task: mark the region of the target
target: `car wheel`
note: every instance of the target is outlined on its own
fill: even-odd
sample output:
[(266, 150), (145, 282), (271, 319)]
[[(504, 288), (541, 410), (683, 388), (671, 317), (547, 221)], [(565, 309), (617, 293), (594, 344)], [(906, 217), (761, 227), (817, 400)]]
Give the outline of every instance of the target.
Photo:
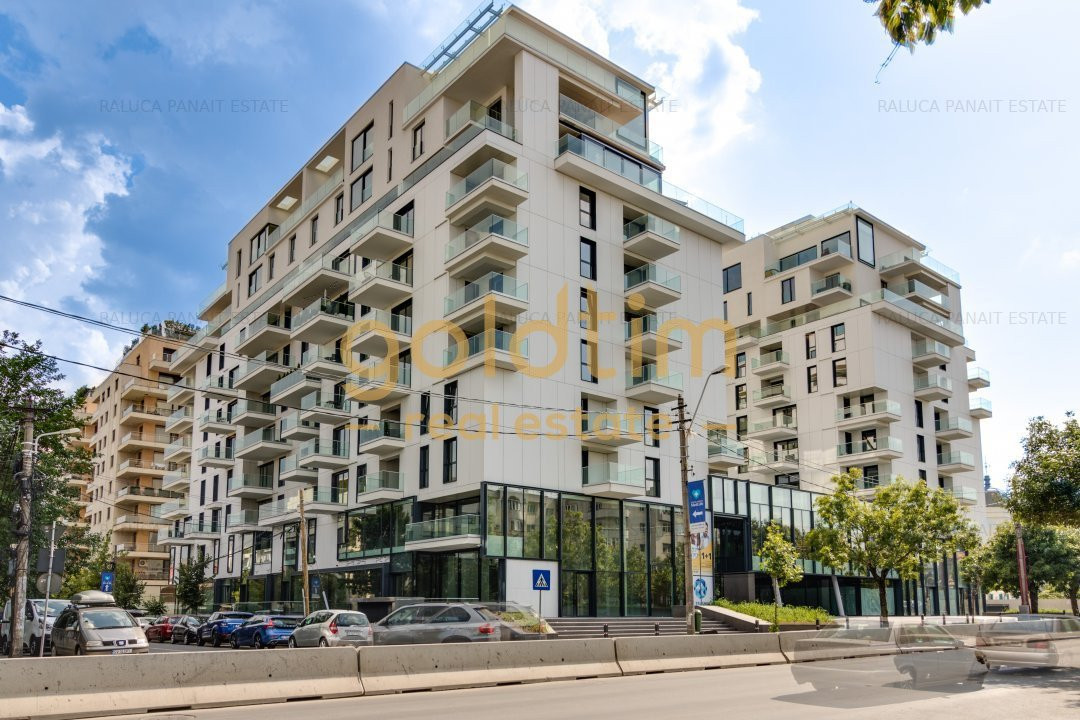
[(294, 638), (290, 637), (288, 641), (288, 647), (291, 649), (296, 649), (299, 647), (298, 646)]
[(76, 645), (74, 652), (75, 657), (76, 656), (82, 656), (83, 652), (81, 646)]
[(205, 640), (201, 635), (197, 635), (196, 638), (196, 643), (197, 647), (203, 647), (205, 644)]
[(35, 636), (31, 636), (29, 643), (29, 650), (31, 655), (36, 656), (39, 654), (40, 647), (39, 646), (40, 640)]
[(257, 650), (263, 649), (263, 645), (259, 634), (255, 634), (253, 642), (254, 648)]
[(328, 647), (328, 643), (326, 639), (325, 638), (321, 638), (320, 637), (319, 646), (324, 648)]
[(212, 646), (216, 648), (221, 646), (222, 640), (220, 636), (216, 632), (212, 634), (212, 638), (211, 642)]
[(239, 643), (235, 633), (234, 634), (230, 641), (231, 647), (236, 650), (240, 649)]

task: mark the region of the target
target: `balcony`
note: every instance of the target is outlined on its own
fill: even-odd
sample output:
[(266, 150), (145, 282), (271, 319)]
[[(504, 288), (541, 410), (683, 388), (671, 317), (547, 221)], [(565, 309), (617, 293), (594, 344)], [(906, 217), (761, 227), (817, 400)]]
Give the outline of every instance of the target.
[(352, 276), (354, 259), (350, 253), (342, 257), (327, 255), (313, 255), (301, 262), (292, 278), (285, 284), (282, 304), (291, 306), (305, 304), (314, 299), (325, 297), (336, 297), (347, 289)]
[(292, 323), (292, 339), (319, 345), (335, 340), (346, 333), (355, 320), (355, 305), (351, 302), (343, 302), (320, 298), (304, 308)]
[[(310, 345), (300, 354), (299, 365), (300, 369), (314, 376), (325, 379), (334, 379), (339, 380), (345, 377), (348, 373), (342, 353), (338, 348), (337, 342), (324, 345)], [(342, 347), (347, 349), (347, 337), (342, 340)], [(354, 327), (349, 329), (352, 333)]]
[(281, 457), (291, 452), (292, 448), (289, 442), (281, 439), (277, 434), (277, 428), (271, 427), (261, 429), (247, 434), (239, 439), (235, 453), (236, 459), (263, 462)]
[(132, 513), (115, 517), (113, 531), (118, 532), (159, 531), (164, 521), (151, 516), (150, 517), (137, 513)]
[(157, 506), (151, 509), (150, 514), (155, 518), (161, 520), (166, 520), (181, 519), (187, 516), (189, 511), (189, 507), (187, 499), (183, 497), (178, 497)]
[(825, 271), (836, 270), (851, 265), (854, 261), (851, 245), (844, 234), (831, 238), (820, 243), (820, 253), (817, 259), (807, 264), (816, 271)]
[(167, 434), (155, 432), (151, 433), (146, 433), (138, 431), (130, 431), (121, 437), (118, 444), (118, 451), (132, 453), (144, 450), (160, 451), (164, 450), (166, 445), (169, 442)]
[(975, 487), (955, 486), (944, 491), (949, 494), (962, 506), (972, 506), (977, 504), (978, 500), (978, 491)]
[(759, 474), (791, 473), (799, 471), (799, 451), (797, 447), (790, 449), (776, 449), (763, 451), (751, 452), (749, 458), (749, 472)]
[(271, 385), (269, 394), (271, 403), (277, 405), (296, 406), (300, 398), (321, 388), (321, 380), (307, 375), (303, 370), (295, 370)]
[(368, 426), (359, 430), (358, 450), (360, 454), (373, 454), (385, 457), (399, 453), (405, 448), (406, 430), (402, 423), (392, 420), (379, 420), (369, 422)]
[(351, 334), (351, 347), (352, 351), (371, 356), (391, 357), (395, 356), (411, 344), (412, 328), (412, 316), (393, 314), (384, 310), (374, 310), (360, 317)]
[(832, 304), (852, 297), (852, 282), (844, 276), (839, 274), (833, 274), (812, 282), (810, 286), (811, 303), (820, 307)]
[(754, 440), (775, 440), (794, 439), (798, 433), (798, 427), (795, 417), (780, 412), (766, 420), (750, 424), (748, 428), (747, 437)]
[(472, 277), (491, 271), (505, 271), (513, 268), (519, 260), (529, 253), (528, 228), (521, 228), (513, 221), (492, 213), (449, 241), (445, 250), (445, 269), (452, 278)]
[(300, 420), (300, 410), (294, 410), (283, 416), (278, 424), (279, 426), (279, 436), (284, 440), (306, 440), (318, 437), (320, 432), (320, 428), (319, 424)]
[[(342, 512), (347, 504), (347, 498), (345, 493), (332, 488), (307, 488), (302, 491), (305, 514), (336, 514)], [(289, 498), (260, 506), (258, 513), (258, 521), (261, 526), (278, 525), (296, 522), (299, 518), (300, 498), (298, 494)]]
[(185, 406), (177, 409), (166, 419), (165, 426), (165, 431), (171, 433), (179, 434), (187, 432), (192, 428), (193, 422), (193, 415), (190, 407)]
[(235, 533), (258, 531), (260, 529), (259, 520), (259, 514), (258, 510), (252, 509), (242, 509), (226, 515), (226, 522), (225, 526), (226, 532)]
[(232, 421), (234, 425), (247, 428), (261, 428), (273, 423), (276, 418), (275, 406), (261, 401), (243, 399), (236, 402), (233, 408)]
[(757, 357), (751, 358), (751, 372), (760, 377), (767, 377), (783, 373), (790, 368), (790, 358), (789, 354), (778, 349), (767, 352), (763, 352)]
[(278, 464), (278, 479), (281, 481), (316, 482), (318, 479), (318, 469), (300, 463), (299, 456), (295, 454), (279, 459)]
[(182, 494), (156, 488), (132, 485), (120, 488), (117, 493), (116, 506), (131, 505), (136, 506), (140, 504), (157, 505), (181, 498)]
[(195, 540), (212, 540), (217, 539), (220, 534), (221, 528), (220, 523), (205, 521), (203, 522), (193, 521), (184, 524), (183, 532), (186, 539)]
[(516, 278), (498, 273), (492, 272), (472, 282), (468, 282), (461, 288), (444, 299), (444, 315), (446, 320), (461, 326), (469, 321), (483, 318), (486, 314), (490, 313), (499, 318), (513, 320), (528, 309), (528, 283), (520, 283)]
[(766, 408), (777, 407), (791, 404), (792, 400), (789, 386), (785, 384), (776, 384), (772, 385), (767, 385), (758, 390), (754, 390), (752, 394), (752, 402), (755, 407), (762, 408)]
[(969, 414), (971, 418), (979, 420), (988, 419), (992, 417), (992, 404), (988, 399), (977, 397), (969, 397)]
[(290, 340), (291, 321), (289, 317), (275, 312), (267, 312), (257, 318), (246, 327), (241, 329), (237, 338), (236, 353), (251, 357), (281, 347)]
[(448, 377), (460, 374), (478, 367), (484, 367), (488, 375), (493, 375), (497, 369), (515, 371), (528, 365), (528, 340), (517, 341), (514, 333), (501, 330), (489, 329), (466, 338), (465, 352), (460, 352), (461, 348), (455, 343), (443, 351), (443, 365), (448, 371)]
[[(121, 555), (133, 559), (161, 559), (165, 560), (169, 559), (169, 548), (157, 543), (120, 543), (115, 546), (115, 551), (117, 555)], [(145, 579), (140, 576), (140, 580)]]
[(916, 377), (914, 381), (914, 394), (917, 399), (925, 401), (933, 401), (951, 398), (953, 389), (952, 380), (943, 374), (930, 372), (925, 375)]
[(673, 223), (657, 216), (646, 214), (623, 224), (624, 250), (647, 260), (657, 260), (677, 252), (680, 247), (680, 228)]
[(178, 545), (187, 545), (193, 542), (185, 535), (186, 527), (182, 522), (178, 527), (161, 528), (158, 530), (157, 539), (159, 544), (167, 546)]
[(350, 463), (348, 440), (334, 441), (322, 441), (318, 439), (313, 439), (302, 444), (299, 449), (299, 462), (304, 465), (321, 469), (338, 470), (348, 467)]
[(394, 471), (380, 471), (375, 473), (359, 476), (356, 480), (356, 492), (355, 499), (358, 504), (374, 504), (401, 499), (404, 495), (402, 474)]
[(947, 363), (951, 360), (951, 349), (942, 342), (931, 340), (920, 340), (913, 343), (912, 358), (913, 364), (921, 368), (937, 367)]
[(908, 278), (916, 274), (929, 284), (941, 290), (947, 289), (949, 283), (960, 285), (959, 273), (930, 257), (927, 251), (910, 248), (881, 258), (878, 266), (881, 277), (903, 277)]
[(842, 464), (849, 460), (855, 463), (889, 460), (901, 458), (903, 454), (903, 446), (900, 438), (883, 436), (879, 437), (868, 437), (848, 443), (837, 444), (837, 453), (838, 463)]
[(162, 489), (183, 492), (187, 490), (191, 481), (191, 474), (189, 465), (174, 466), (163, 475), (161, 485)]
[(448, 143), (467, 127), (474, 126), (492, 131), (504, 137), (513, 141), (517, 140), (516, 130), (510, 125), (502, 120), (501, 114), (495, 115), (490, 108), (476, 101), (469, 101), (451, 115), (446, 121), (446, 143)]
[(592, 447), (607, 448), (620, 447), (643, 441), (644, 437), (644, 417), (640, 415), (628, 414), (623, 414), (613, 410), (609, 412), (599, 411), (592, 411), (585, 414), (582, 419), (581, 440), (584, 445)]
[(389, 260), (398, 257), (410, 249), (413, 244), (413, 214), (398, 215), (388, 211), (382, 211), (363, 224), (349, 236), (346, 241), (353, 255), (380, 260)]
[(681, 330), (665, 330), (661, 333), (661, 323), (656, 315), (645, 315), (624, 322), (624, 335), (627, 351), (634, 357), (644, 356), (655, 357), (680, 349), (683, 345), (682, 340), (683, 334)]
[(120, 463), (117, 469), (116, 476), (119, 479), (135, 479), (141, 477), (155, 477), (160, 478), (164, 476), (167, 471), (167, 466), (161, 461), (156, 459), (152, 461), (144, 460), (137, 458), (131, 458)]
[(410, 264), (398, 264), (388, 261), (376, 261), (366, 267), (360, 269), (351, 284), (349, 298), (353, 303), (370, 307), (383, 308), (394, 306), (408, 299), (413, 291), (413, 270)]
[(233, 450), (231, 446), (206, 446), (201, 449), (200, 454), (200, 461), (203, 465), (225, 469), (232, 468), (235, 460)]
[(645, 492), (645, 473), (644, 468), (628, 468), (612, 462), (589, 465), (582, 468), (582, 490), (584, 494), (596, 497), (619, 499), (643, 496)]
[(380, 405), (396, 401), (411, 393), (412, 366), (410, 363), (388, 362), (378, 358), (374, 358), (360, 365), (357, 373), (349, 375), (346, 380), (346, 394), (360, 405), (367, 404)]
[(974, 426), (971, 420), (961, 417), (952, 417), (948, 418), (941, 418), (935, 424), (936, 438), (947, 441), (970, 438), (974, 433)]
[(614, 141), (636, 156), (651, 163), (661, 164), (663, 152), (660, 146), (645, 137), (629, 124), (622, 124), (565, 95), (559, 94), (559, 111), (561, 117), (584, 129), (594, 132), (606, 140)]
[(496, 158), (492, 158), (481, 165), (453, 185), (446, 194), (446, 215), (452, 225), (470, 225), (488, 215), (493, 214), (504, 216), (514, 214), (519, 206), (528, 198), (528, 175)]
[(475, 513), (406, 524), (404, 551), (438, 551), (442, 552), (477, 548), (481, 546), (480, 523), (480, 516)]
[(879, 426), (886, 426), (901, 419), (902, 410), (899, 402), (890, 400), (880, 400), (869, 403), (858, 404), (840, 408), (836, 414), (836, 423), (839, 428)]
[(184, 405), (193, 400), (195, 389), (193, 383), (187, 379), (183, 379), (175, 383), (166, 386), (166, 402), (170, 405), (175, 406)]
[(218, 344), (217, 339), (226, 324), (232, 318), (231, 309), (225, 309), (212, 319), (174, 352), (170, 366), (170, 372), (174, 374), (185, 374), (201, 359), (206, 352), (212, 349)]
[(921, 335), (944, 342), (952, 347), (964, 344), (963, 331), (961, 325), (936, 311), (930, 310), (887, 289), (881, 289), (856, 299), (861, 303), (871, 302), (875, 313), (906, 326)]
[(862, 499), (869, 499), (875, 494), (878, 488), (892, 484), (901, 480), (901, 476), (897, 474), (883, 474), (885, 475), (865, 476), (858, 479), (855, 486), (856, 496)]
[(731, 438), (716, 431), (710, 431), (708, 435), (708, 462), (710, 471), (725, 472), (734, 467), (747, 463), (747, 446), (743, 443)]
[(120, 398), (124, 401), (141, 401), (148, 396), (158, 400), (165, 400), (168, 393), (168, 384), (159, 381), (135, 377), (130, 377), (122, 382), (120, 390)]
[(204, 432), (213, 433), (219, 435), (229, 435), (235, 432), (232, 413), (230, 406), (225, 406), (204, 414), (200, 418), (198, 427), (200, 432)]
[(334, 396), (324, 397), (321, 391), (316, 391), (305, 396), (301, 399), (300, 414), (300, 420), (312, 423), (324, 423), (332, 425), (337, 425), (350, 419), (353, 408), (351, 401), (343, 397)]
[(260, 393), (266, 392), (270, 385), (288, 371), (281, 362), (282, 358), (277, 350), (270, 352), (264, 351), (252, 358), (245, 360), (234, 383), (234, 388), (245, 391)]
[(258, 474), (251, 474), (235, 475), (228, 480), (227, 493), (229, 497), (248, 499), (264, 499), (273, 496), (276, 490), (272, 473), (260, 473)]
[(151, 423), (164, 426), (167, 418), (172, 414), (172, 410), (162, 404), (156, 407), (149, 407), (140, 403), (137, 403), (126, 406), (122, 412), (120, 420), (120, 425), (141, 425), (145, 423)]
[(888, 289), (900, 296), (913, 301), (943, 314), (948, 314), (950, 306), (948, 293), (933, 288), (917, 279), (911, 278), (889, 285)]
[(191, 442), (189, 437), (179, 437), (171, 442), (164, 448), (163, 455), (163, 459), (168, 462), (179, 463), (187, 462), (191, 457)]
[(683, 390), (683, 379), (681, 374), (675, 373), (660, 377), (658, 371), (657, 366), (653, 364), (646, 364), (631, 373), (627, 380), (626, 394), (629, 399), (648, 404), (661, 404), (674, 401)]
[(938, 473), (945, 473), (970, 472), (975, 470), (975, 462), (973, 453), (961, 451), (949, 451), (937, 454)]
[(990, 374), (986, 369), (978, 367), (968, 367), (967, 378), (968, 390), (973, 391), (983, 389), (990, 386)]
[(206, 319), (215, 315), (228, 308), (231, 297), (231, 289), (229, 281), (225, 280), (212, 291), (199, 305), (198, 315), (200, 319)]
[(203, 393), (211, 396), (212, 399), (229, 400), (237, 397), (238, 393), (232, 384), (232, 380), (228, 375), (223, 375), (215, 378), (211, 377), (206, 379), (203, 383), (200, 388)]
[(624, 277), (624, 293), (627, 303), (634, 307), (635, 301), (639, 299), (644, 307), (655, 309), (676, 301), (681, 297), (681, 277), (665, 268), (652, 264), (647, 264), (627, 272)]

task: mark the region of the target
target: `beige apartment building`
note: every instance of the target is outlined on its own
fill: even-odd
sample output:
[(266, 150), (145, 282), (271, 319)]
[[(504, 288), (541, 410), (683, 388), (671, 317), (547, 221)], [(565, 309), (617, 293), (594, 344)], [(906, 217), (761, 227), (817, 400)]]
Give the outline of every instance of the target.
[(161, 489), (162, 479), (170, 467), (163, 457), (169, 443), (163, 427), (169, 413), (165, 388), (177, 379), (168, 372), (174, 351), (184, 342), (185, 336), (155, 328), (128, 346), (116, 368), (92, 393), (87, 404), (89, 419), (89, 446), (95, 455), (93, 475), (85, 489), (86, 503), (83, 513), (91, 531), (107, 535), (117, 562), (127, 562), (146, 586), (146, 597), (157, 597), (168, 578), (169, 550), (157, 542), (157, 532), (165, 525), (158, 512), (163, 503), (178, 499), (181, 495)]

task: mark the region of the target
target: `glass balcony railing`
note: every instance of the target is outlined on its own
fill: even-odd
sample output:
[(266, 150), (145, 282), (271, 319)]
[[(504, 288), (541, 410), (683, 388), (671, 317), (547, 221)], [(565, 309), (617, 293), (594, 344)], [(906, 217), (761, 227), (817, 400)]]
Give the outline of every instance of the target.
[(192, 417), (191, 407), (185, 406), (177, 409), (169, 416), (166, 424), (166, 428), (179, 422), (182, 420)]
[(188, 523), (184, 523), (184, 535), (188, 537), (195, 535), (211, 535), (220, 533), (221, 526), (219, 522), (205, 521), (201, 522), (193, 521)]
[(405, 285), (411, 288), (413, 284), (413, 271), (411, 265), (405, 264), (398, 264), (388, 261), (376, 261), (360, 270), (352, 281), (351, 290), (356, 291), (376, 280), (385, 280)]
[(302, 463), (296, 454), (289, 455), (278, 460), (278, 473), (279, 477), (295, 471), (309, 472), (313, 478), (316, 472), (314, 468), (309, 468)]
[(132, 431), (123, 435), (120, 440), (121, 445), (132, 442), (136, 442), (160, 444), (164, 444), (169, 443), (169, 436), (164, 433), (156, 433), (136, 431)]
[(952, 393), (953, 387), (952, 380), (946, 376), (938, 373), (929, 373), (926, 375), (917, 377), (914, 381), (914, 391), (933, 389), (938, 389)]
[(626, 415), (616, 412), (590, 411), (585, 414), (582, 419), (582, 432), (588, 434), (615, 436), (619, 435), (644, 437), (644, 417)]
[(275, 406), (268, 403), (256, 400), (240, 399), (233, 407), (232, 417), (234, 418), (245, 413), (252, 413), (270, 415), (274, 415), (276, 412)]
[(118, 473), (128, 469), (136, 470), (155, 471), (165, 472), (168, 468), (164, 462), (157, 459), (149, 461), (136, 458), (132, 458), (121, 462), (118, 467)]
[(890, 285), (888, 289), (892, 292), (902, 296), (909, 295), (914, 295), (927, 301), (935, 303), (945, 309), (950, 307), (948, 295), (940, 292), (930, 287), (921, 281), (914, 279), (908, 279), (901, 282)]
[(274, 486), (274, 479), (270, 473), (262, 473), (258, 474), (251, 474), (235, 475), (228, 480), (228, 491), (235, 491), (247, 489), (256, 490), (273, 490)]
[(976, 503), (978, 499), (978, 492), (976, 488), (972, 487), (953, 487), (945, 490), (950, 494), (958, 501), (962, 503)]
[(213, 304), (224, 295), (227, 290), (230, 282), (227, 279), (220, 284), (200, 302), (198, 307), (200, 316)]
[(990, 400), (980, 397), (969, 397), (969, 407), (971, 411), (979, 411), (992, 412), (992, 404)]
[(352, 275), (353, 271), (354, 255), (348, 254), (344, 256), (326, 255), (312, 255), (301, 262), (285, 284), (283, 292), (286, 296), (290, 296), (296, 290), (305, 286), (310, 280), (321, 272), (326, 270), (348, 276)]
[(645, 482), (645, 468), (630, 468), (614, 463), (600, 463), (587, 466), (582, 468), (582, 485), (586, 487), (607, 484), (616, 484), (639, 488), (644, 492)]
[(451, 138), (467, 125), (474, 125), (483, 129), (489, 129), (509, 139), (516, 141), (517, 137), (515, 129), (505, 120), (509, 120), (502, 113), (496, 112), (476, 101), (469, 101), (446, 120), (446, 137)]
[(279, 428), (279, 435), (283, 436), (287, 433), (299, 428), (306, 429), (310, 431), (317, 431), (319, 427), (319, 423), (306, 420), (300, 420), (299, 415), (299, 411), (293, 411), (281, 417), (278, 424)]
[(452, 186), (446, 195), (446, 208), (450, 208), (486, 182), (492, 179), (501, 180), (523, 191), (528, 191), (528, 175), (496, 158), (491, 158)]
[(495, 214), (492, 214), (470, 227), (463, 233), (450, 240), (445, 249), (445, 260), (449, 261), (461, 254), (490, 235), (496, 235), (528, 248), (528, 228), (519, 227), (517, 223)]
[(881, 289), (861, 296), (842, 300), (812, 311), (781, 320), (767, 323), (761, 333), (761, 337), (765, 337), (792, 329), (874, 303), (884, 301), (911, 316), (935, 325), (954, 334), (963, 336), (961, 325), (898, 295), (887, 289)]
[(412, 213), (402, 215), (396, 214), (391, 211), (384, 210), (372, 217), (351, 233), (346, 241), (347, 245), (351, 245), (377, 228), (400, 233), (412, 237), (414, 233), (414, 222)]
[(937, 463), (939, 466), (958, 465), (974, 466), (975, 463), (973, 454), (965, 451), (951, 451), (937, 454)]
[(392, 420), (381, 420), (370, 422), (368, 426), (359, 430), (358, 444), (363, 445), (380, 439), (405, 440), (405, 427), (401, 422)]
[(189, 508), (187, 498), (179, 497), (177, 499), (151, 508), (150, 513), (151, 516), (158, 519), (164, 519), (173, 514), (180, 512), (186, 512)]
[(169, 417), (173, 411), (166, 406), (162, 406), (151, 408), (140, 403), (135, 403), (125, 407), (122, 413), (122, 418), (126, 417), (134, 413), (150, 415), (161, 417)]
[(626, 144), (647, 155), (659, 164), (663, 162), (663, 151), (661, 147), (644, 136), (640, 131), (628, 124), (621, 125), (591, 108), (560, 93), (559, 100), (559, 108), (560, 114), (583, 126), (588, 127), (606, 138)]
[(914, 342), (913, 347), (912, 357), (917, 358), (933, 354), (947, 357), (951, 357), (951, 352), (948, 346), (938, 341), (928, 340), (921, 340)]
[(233, 512), (226, 516), (226, 530), (232, 530), (239, 527), (246, 526), (253, 526), (258, 524), (259, 516), (258, 510), (254, 509), (247, 509)]
[(856, 481), (856, 490), (871, 490), (897, 482), (902, 478), (899, 474), (886, 474), (884, 475), (863, 476)]
[(647, 232), (650, 232), (677, 244), (680, 242), (680, 228), (671, 222), (653, 215), (645, 214), (624, 224), (623, 229), (624, 242)]
[(350, 302), (337, 301), (321, 298), (312, 303), (302, 310), (298, 317), (294, 319), (293, 328), (299, 328), (317, 316), (323, 315), (347, 321), (352, 322), (355, 316), (355, 305)]
[(467, 514), (450, 517), (433, 519), (407, 524), (405, 531), (405, 542), (417, 542), (480, 534), (480, 516), (476, 514)]
[(963, 417), (953, 417), (938, 420), (935, 424), (937, 433), (955, 431), (973, 433), (974, 429), (972, 421)]
[(960, 281), (959, 274), (954, 270), (930, 257), (927, 251), (911, 248), (886, 256), (879, 261), (879, 271), (884, 272), (893, 267), (910, 262), (916, 262), (941, 275), (955, 284), (959, 285)]
[(385, 330), (402, 335), (411, 336), (413, 331), (413, 320), (411, 316), (393, 314), (384, 310), (372, 310), (360, 317), (359, 323), (368, 323), (374, 332)]
[(207, 425), (212, 423), (229, 425), (233, 422), (232, 406), (217, 409), (216, 411), (209, 412), (202, 415), (199, 422), (199, 427), (202, 428)]
[(789, 354), (780, 350), (763, 353), (757, 357), (751, 358), (751, 368), (754, 369), (766, 368), (773, 365), (780, 364), (788, 365), (790, 361)]
[(350, 413), (352, 409), (352, 402), (348, 399), (344, 397), (336, 396), (323, 397), (321, 391), (316, 391), (301, 397), (301, 404), (300, 408), (302, 412), (315, 410), (339, 413), (346, 414)]
[(345, 459), (349, 458), (349, 447), (348, 442), (335, 440), (329, 441), (321, 441), (317, 439), (307, 441), (299, 447), (299, 458), (301, 465), (308, 458), (315, 456), (321, 456)]
[(475, 281), (467, 283), (464, 287), (448, 296), (444, 300), (444, 314), (449, 314), (489, 294), (497, 294), (528, 302), (528, 283), (519, 283), (517, 279), (497, 272), (491, 272)]
[(287, 441), (282, 440), (278, 435), (275, 427), (261, 429), (243, 436), (240, 440), (236, 449), (241, 451), (261, 443), (273, 443), (285, 445)]
[(285, 392), (311, 378), (302, 370), (294, 370), (287, 375), (273, 383), (270, 387), (270, 396), (272, 397)]
[(222, 447), (208, 446), (203, 448), (200, 453), (200, 457), (203, 461), (210, 460), (230, 461), (234, 460), (233, 447)]
[(852, 284), (850, 280), (842, 275), (838, 274), (834, 274), (811, 283), (811, 295), (816, 295), (828, 291), (837, 289), (852, 292)]
[(864, 403), (842, 408), (837, 411), (836, 416), (837, 421), (841, 421), (873, 416), (881, 414), (887, 414), (900, 415), (902, 411), (900, 403), (892, 400), (882, 400), (869, 403)]
[(903, 446), (900, 438), (886, 436), (882, 437), (870, 437), (848, 443), (837, 444), (837, 456), (842, 457), (865, 453), (871, 453), (883, 451), (903, 452)]
[[(519, 343), (517, 348), (514, 347), (514, 333), (501, 330), (494, 329), (487, 330), (467, 338), (466, 347), (466, 358), (470, 358), (491, 349), (491, 350), (509, 353), (515, 353), (520, 357), (528, 357), (528, 341), (524, 340)], [(443, 352), (443, 359), (444, 367), (456, 363), (459, 349), (457, 344), (453, 344)]]
[(158, 498), (179, 499), (184, 496), (180, 493), (159, 489), (154, 487), (132, 486), (120, 488), (117, 494), (117, 498), (128, 497), (147, 497)]
[(990, 375), (987, 369), (976, 367), (968, 367), (967, 377), (969, 382), (974, 381), (979, 382), (990, 383)]
[(292, 323), (290, 317), (274, 312), (267, 312), (253, 321), (246, 327), (241, 329), (238, 335), (238, 344), (241, 344), (267, 328), (276, 328), (286, 330), (291, 329)]
[(776, 429), (785, 429), (795, 431), (797, 430), (797, 422), (795, 417), (784, 414), (774, 415), (774, 416), (768, 420), (751, 424), (750, 428), (750, 432), (761, 432)]
[(791, 448), (787, 449), (779, 449), (751, 452), (750, 457), (750, 464), (756, 466), (765, 466), (779, 464), (797, 464), (799, 461), (799, 452), (798, 448)]
[(187, 436), (182, 438), (178, 438), (167, 445), (164, 451), (164, 455), (169, 456), (182, 451), (190, 449), (191, 445), (190, 439)]
[(729, 437), (717, 431), (710, 431), (708, 434), (708, 453), (710, 458), (720, 456), (730, 458), (736, 460), (743, 460), (746, 458), (748, 449), (746, 444)]
[(631, 270), (624, 275), (624, 290), (629, 291), (643, 284), (650, 282), (655, 283), (676, 292), (681, 292), (681, 276), (663, 267), (651, 263)]
[(821, 242), (820, 247), (820, 259), (832, 255), (839, 255), (848, 258), (852, 258), (852, 250), (850, 242), (842, 236), (838, 236)]
[(659, 385), (678, 391), (683, 390), (683, 380), (682, 375), (678, 373), (674, 373), (664, 376), (659, 375), (658, 367), (654, 364), (645, 364), (631, 373), (627, 381), (627, 389), (629, 390), (649, 383), (653, 383)]
[(379, 472), (358, 476), (356, 482), (356, 493), (357, 497), (363, 494), (385, 489), (394, 490), (402, 490), (402, 473), (394, 471), (377, 471)]
[(790, 400), (790, 392), (789, 387), (784, 383), (779, 385), (772, 385), (764, 387), (758, 390), (754, 390), (752, 394), (752, 398), (754, 402), (758, 402), (766, 400), (781, 398)]

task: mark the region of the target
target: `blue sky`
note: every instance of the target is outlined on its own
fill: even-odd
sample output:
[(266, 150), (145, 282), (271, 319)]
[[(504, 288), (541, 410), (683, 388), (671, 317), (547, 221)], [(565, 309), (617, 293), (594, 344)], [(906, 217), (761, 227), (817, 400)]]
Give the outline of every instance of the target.
[[(528, 1), (524, 7), (665, 89), (674, 103), (653, 117), (654, 139), (664, 146), (669, 179), (746, 218), (751, 234), (853, 200), (929, 245), (936, 258), (961, 271), (968, 340), (992, 375), (993, 420), (984, 424), (984, 449), (998, 485), (1017, 453), (1025, 419), (1040, 413), (1057, 419), (1079, 403), (1072, 368), (1079, 349), (1080, 308), (1071, 286), (1080, 270), (1080, 233), (1072, 217), (1080, 146), (1075, 137), (1080, 103), (1080, 51), (1070, 31), (1080, 24), (1080, 5), (1042, 0), (1001, 0), (957, 20), (957, 32), (911, 54), (900, 52), (875, 84), (878, 67), (892, 49), (869, 5), (857, 0), (802, 2), (727, 0), (665, 3), (663, 14), (649, 0)], [(0, 245), (0, 292), (129, 325), (170, 316), (190, 317), (202, 297), (220, 282), (225, 243), (266, 199), (402, 61), (420, 61), (466, 14), (474, 2), (356, 2), (13, 3), (0, 13), (0, 209), (5, 229)], [(105, 366), (113, 364), (126, 337), (2, 306), (0, 324), (43, 339), (52, 352)], [(72, 379), (92, 382), (96, 377), (71, 368)], [(263, 102), (258, 113), (236, 103)]]

